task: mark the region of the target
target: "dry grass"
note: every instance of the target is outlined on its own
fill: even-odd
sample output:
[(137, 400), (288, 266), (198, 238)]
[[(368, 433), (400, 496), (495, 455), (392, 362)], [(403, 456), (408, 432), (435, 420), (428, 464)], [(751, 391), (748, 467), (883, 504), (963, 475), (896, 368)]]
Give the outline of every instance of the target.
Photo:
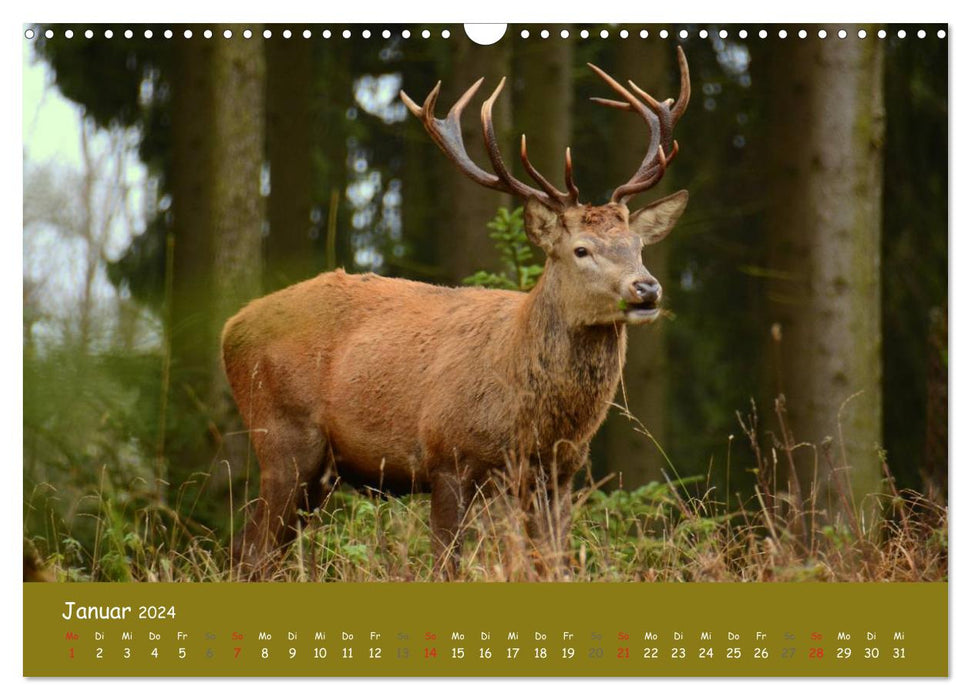
[[(786, 435), (784, 409), (776, 406), (781, 437), (760, 435), (754, 415), (740, 419), (757, 466), (755, 494), (730, 505), (700, 478), (650, 484), (633, 491), (607, 490), (587, 474), (583, 486), (575, 491), (566, 570), (556, 567), (559, 553), (531, 542), (525, 530), (527, 506), (544, 508), (547, 504), (523, 502), (520, 478), (500, 475), (489, 495), (480, 492), (468, 514), (460, 578), (471, 581), (757, 581), (908, 582), (948, 580), (948, 507), (911, 491), (898, 492), (886, 467), (883, 493), (870, 495), (867, 511), (854, 505), (845, 482), (845, 470), (832, 469), (829, 484), (814, 484), (803, 494), (795, 479), (777, 479), (788, 470), (796, 444)], [(60, 581), (233, 581), (227, 541), (178, 514), (182, 511), (137, 496), (138, 488), (112, 489), (103, 480), (97, 491), (73, 507), (75, 523), (87, 524), (86, 537), (76, 537), (45, 503), (58, 495), (53, 488), (35, 490), (26, 507), (47, 509), (51, 514), (42, 533), (25, 531), (25, 544), (36, 551), (46, 575)], [(430, 543), (427, 495), (390, 498), (337, 489), (320, 509), (305, 516), (301, 533), (282, 557), (273, 581), (435, 581)], [(817, 502), (823, 485), (847, 507), (828, 511)]]

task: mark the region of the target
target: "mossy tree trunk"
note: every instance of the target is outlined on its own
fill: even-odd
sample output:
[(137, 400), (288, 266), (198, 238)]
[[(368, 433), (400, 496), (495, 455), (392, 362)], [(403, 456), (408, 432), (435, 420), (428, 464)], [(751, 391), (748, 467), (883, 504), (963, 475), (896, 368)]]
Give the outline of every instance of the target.
[(822, 517), (832, 521), (851, 504), (858, 514), (873, 515), (876, 502), (867, 496), (880, 490), (881, 462), (878, 449), (882, 442), (881, 374), (880, 253), (883, 135), (883, 51), (871, 27), (868, 40), (785, 41), (774, 63), (770, 124), (772, 153), (768, 226), (772, 280), (770, 292), (772, 319), (781, 331), (777, 393), (785, 394), (788, 419), (794, 439), (818, 445), (817, 452), (807, 447), (796, 450), (799, 490), (804, 500), (817, 491), (816, 507)]

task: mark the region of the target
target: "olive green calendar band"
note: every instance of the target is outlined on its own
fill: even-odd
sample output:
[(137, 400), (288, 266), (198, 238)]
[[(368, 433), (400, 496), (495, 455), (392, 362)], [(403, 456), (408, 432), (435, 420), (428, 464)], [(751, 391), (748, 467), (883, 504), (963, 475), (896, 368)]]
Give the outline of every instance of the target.
[(68, 584), (24, 584), (24, 676), (513, 676), (948, 676), (947, 583), (863, 583), (707, 584), (649, 583), (257, 584), (149, 584), (74, 583)]

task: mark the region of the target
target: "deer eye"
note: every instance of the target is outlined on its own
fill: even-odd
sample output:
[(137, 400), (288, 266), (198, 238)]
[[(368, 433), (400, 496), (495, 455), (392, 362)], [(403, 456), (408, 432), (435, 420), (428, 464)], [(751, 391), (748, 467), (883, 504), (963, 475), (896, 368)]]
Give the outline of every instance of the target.
[(581, 246), (574, 249), (574, 255), (578, 258), (583, 258), (588, 256), (589, 252), (587, 248)]

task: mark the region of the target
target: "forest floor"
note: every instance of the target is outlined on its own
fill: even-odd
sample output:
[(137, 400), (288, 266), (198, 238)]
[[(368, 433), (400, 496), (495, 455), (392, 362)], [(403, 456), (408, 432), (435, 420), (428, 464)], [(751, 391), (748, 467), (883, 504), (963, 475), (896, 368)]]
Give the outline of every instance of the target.
[[(612, 476), (596, 481), (589, 470), (573, 493), (569, 535), (565, 552), (538, 545), (527, 534), (528, 513), (542, 513), (547, 524), (553, 522), (548, 502), (523, 486), (534, 478), (527, 469), (509, 469), (493, 477), (490, 492), (476, 494), (467, 515), (458, 579), (467, 581), (754, 582), (922, 582), (947, 580), (949, 519), (946, 495), (930, 496), (898, 488), (885, 460), (879, 491), (856, 499), (850, 484), (851, 469), (838, 458), (840, 445), (793, 444), (781, 401), (776, 403), (780, 440), (759, 427), (754, 415), (738, 417), (754, 458), (748, 473), (754, 483), (726, 498), (726, 488), (715, 485), (711, 467), (707, 477), (669, 478), (630, 490), (609, 488)], [(230, 494), (223, 524), (211, 530), (192, 515), (195, 508), (212, 500), (206, 494), (207, 476), (193, 487), (176, 489), (176, 503), (161, 502), (156, 491), (149, 492), (144, 478), (116, 484), (104, 467), (98, 485), (72, 498), (69, 491), (44, 482), (25, 495), (24, 530), (24, 580), (85, 581), (207, 582), (240, 580), (243, 574), (231, 554), (245, 507), (243, 494)], [(439, 581), (430, 544), (428, 495), (391, 497), (339, 487), (313, 513), (302, 513), (302, 526), (294, 540), (264, 573), (269, 580), (305, 582)], [(797, 451), (809, 448), (828, 467), (803, 487), (797, 477)]]
[[(557, 553), (539, 551), (526, 534), (524, 509), (512, 489), (475, 499), (469, 513), (459, 579), (470, 581), (594, 581), (733, 582), (756, 581), (898, 582), (947, 581), (948, 572), (948, 508), (914, 492), (897, 492), (888, 478), (888, 493), (875, 498), (877, 516), (867, 522), (862, 509), (847, 508), (833, 516), (820, 509), (801, 509), (757, 486), (749, 502), (731, 507), (718, 501), (700, 480), (653, 483), (631, 491), (606, 491), (592, 482), (575, 491), (567, 570), (550, 565)], [(227, 539), (183, 518), (175, 510), (101, 494), (87, 516), (91, 534), (77, 538), (51, 520), (45, 533), (25, 533), (25, 571), (37, 563), (39, 579), (65, 581), (236, 581)], [(436, 581), (428, 524), (429, 500), (426, 495), (389, 498), (370, 496), (341, 488), (332, 493), (322, 508), (307, 516), (298, 537), (279, 559), (272, 581)]]

